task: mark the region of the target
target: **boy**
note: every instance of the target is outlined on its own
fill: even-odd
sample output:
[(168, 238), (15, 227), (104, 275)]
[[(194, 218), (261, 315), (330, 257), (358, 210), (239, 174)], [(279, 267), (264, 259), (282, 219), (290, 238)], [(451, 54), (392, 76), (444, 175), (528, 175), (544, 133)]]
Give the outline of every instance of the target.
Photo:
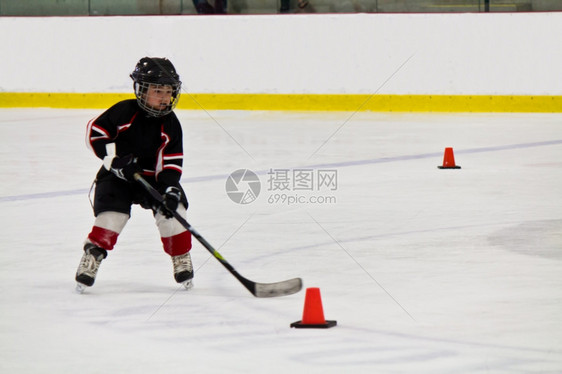
[[(152, 209), (165, 252), (171, 256), (176, 282), (183, 284), (188, 289), (192, 287), (193, 269), (190, 255), (191, 235), (173, 216), (171, 210), (185, 217), (188, 204), (185, 194), (179, 182), (181, 177), (183, 160), (182, 128), (173, 110), (180, 97), (181, 82), (172, 63), (164, 58), (143, 57), (137, 64), (130, 76), (133, 80), (136, 99), (125, 100), (116, 104), (87, 124), (87, 146), (104, 162), (96, 177), (95, 197), (93, 206), (95, 218), (94, 225), (84, 244), (84, 252), (76, 274), (77, 288), (79, 292), (93, 285), (101, 262), (114, 247), (121, 232), (130, 217), (132, 204), (138, 204), (147, 209)], [(134, 173), (138, 173), (163, 195), (165, 203), (161, 204), (152, 199), (139, 183), (134, 182)]]

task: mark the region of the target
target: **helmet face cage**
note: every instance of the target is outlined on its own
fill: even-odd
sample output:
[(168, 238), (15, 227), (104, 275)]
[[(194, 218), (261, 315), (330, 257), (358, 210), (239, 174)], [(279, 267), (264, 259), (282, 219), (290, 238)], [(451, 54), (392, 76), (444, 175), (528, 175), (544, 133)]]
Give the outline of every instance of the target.
[[(139, 105), (149, 116), (160, 117), (168, 114), (172, 112), (176, 106), (180, 96), (181, 82), (172, 63), (165, 58), (159, 58), (143, 57), (137, 64), (134, 71), (130, 75), (134, 82), (134, 91)], [(150, 94), (160, 95), (153, 93), (161, 89), (169, 91), (171, 87), (171, 95), (168, 102), (164, 104), (154, 104), (159, 101)], [(148, 101), (152, 99), (152, 106)]]
[[(149, 116), (156, 117), (164, 116), (172, 112), (177, 105), (180, 95), (181, 83), (174, 85), (150, 83), (151, 82), (135, 82), (134, 85), (135, 96), (139, 105)], [(158, 90), (161, 89), (168, 90), (170, 86), (172, 90), (170, 100), (164, 107), (160, 106), (155, 107), (149, 104), (149, 96), (153, 90)], [(153, 89), (149, 90), (149, 88)]]

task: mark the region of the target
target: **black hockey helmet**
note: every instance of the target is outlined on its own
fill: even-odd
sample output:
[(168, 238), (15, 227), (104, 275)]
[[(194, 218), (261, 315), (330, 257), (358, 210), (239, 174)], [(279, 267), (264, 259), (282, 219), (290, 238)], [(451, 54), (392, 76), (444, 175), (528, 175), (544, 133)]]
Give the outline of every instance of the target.
[[(181, 87), (181, 83), (180, 78), (171, 62), (167, 58), (147, 57), (143, 57), (136, 65), (134, 70), (130, 75), (134, 82), (134, 90), (139, 106), (151, 116), (158, 117), (168, 114), (175, 108), (179, 99)], [(148, 105), (146, 94), (150, 85), (163, 86), (172, 86), (172, 96), (169, 105), (164, 109), (156, 109)]]

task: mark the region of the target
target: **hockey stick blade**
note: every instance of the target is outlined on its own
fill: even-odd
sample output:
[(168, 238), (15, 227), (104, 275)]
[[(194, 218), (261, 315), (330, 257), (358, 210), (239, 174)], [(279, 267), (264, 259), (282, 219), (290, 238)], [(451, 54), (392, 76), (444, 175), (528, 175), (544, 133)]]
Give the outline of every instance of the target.
[[(302, 288), (302, 278), (295, 278), (279, 282), (271, 283), (259, 283), (249, 280), (238, 273), (236, 269), (204, 238), (181, 216), (176, 211), (172, 211), (174, 218), (192, 234), (224, 267), (248, 289), (253, 296), (260, 298), (276, 297), (290, 295), (299, 292)], [(163, 196), (156, 190), (139, 174), (135, 172), (134, 179), (141, 184), (152, 197), (161, 204), (163, 203)]]
[(302, 288), (302, 278), (296, 278), (274, 283), (255, 283), (253, 295), (256, 297), (261, 298), (275, 297), (291, 295), (299, 292)]
[(276, 297), (290, 295), (299, 292), (302, 288), (302, 278), (295, 278), (283, 281), (272, 283), (262, 283), (251, 281), (240, 274), (231, 264), (226, 261), (222, 255), (212, 248), (208, 242), (197, 233), (194, 229), (192, 233), (206, 249), (210, 251), (213, 255), (234, 277), (240, 281), (249, 292), (256, 297), (261, 298)]

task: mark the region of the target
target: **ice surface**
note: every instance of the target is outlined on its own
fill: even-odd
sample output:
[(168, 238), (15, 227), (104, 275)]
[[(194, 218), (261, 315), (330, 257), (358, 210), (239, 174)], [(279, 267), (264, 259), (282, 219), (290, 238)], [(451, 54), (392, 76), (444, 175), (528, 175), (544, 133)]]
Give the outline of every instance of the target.
[[(0, 111), (0, 214), (2, 220), (0, 262), (0, 372), (5, 373), (454, 373), (562, 373), (562, 114), (453, 114), (225, 112), (177, 111), (184, 128), (185, 165), (183, 183), (190, 201), (188, 220), (246, 278), (267, 283), (302, 276), (305, 287), (320, 287), (325, 317), (339, 323), (329, 330), (291, 329), (289, 324), (303, 318), (304, 292), (282, 298), (254, 299), (199, 243), (194, 244), (195, 287), (188, 292), (174, 282), (171, 261), (164, 253), (151, 214), (137, 207), (110, 257), (103, 262), (95, 285), (80, 295), (75, 293), (74, 273), (81, 257), (82, 244), (94, 221), (87, 194), (100, 163), (84, 145), (86, 122), (101, 112), (97, 110), (4, 109)], [(251, 169), (259, 175), (262, 187), (256, 201), (243, 205), (232, 202), (224, 189), (228, 174), (238, 169)], [(310, 172), (316, 183), (311, 192), (305, 183), (284, 185), (282, 178), (299, 171)], [(460, 170), (438, 170), (445, 147), (453, 147)], [(337, 183), (319, 185), (319, 172), (337, 173)]]

